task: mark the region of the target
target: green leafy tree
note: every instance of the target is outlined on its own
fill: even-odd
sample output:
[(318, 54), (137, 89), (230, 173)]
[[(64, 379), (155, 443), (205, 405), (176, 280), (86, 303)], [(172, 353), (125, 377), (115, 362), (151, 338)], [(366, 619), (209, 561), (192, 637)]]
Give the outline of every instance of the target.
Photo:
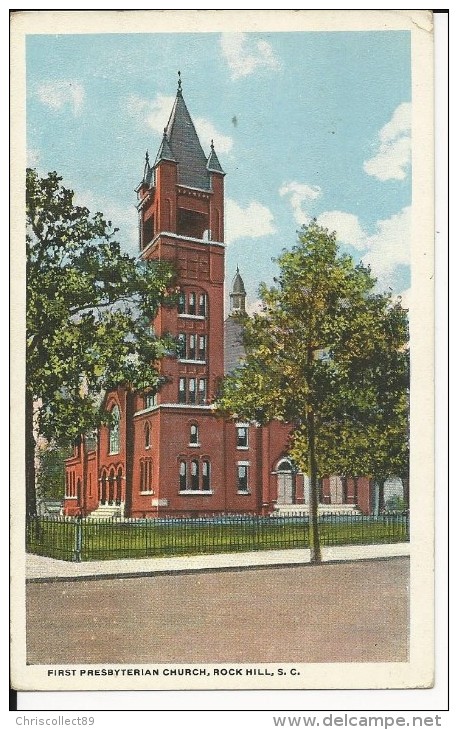
[(96, 426), (104, 417), (100, 409), (100, 394), (121, 382), (131, 389), (144, 388), (146, 384), (154, 389), (159, 386), (159, 374), (153, 365), (173, 346), (168, 340), (156, 337), (150, 325), (161, 303), (167, 303), (173, 294), (173, 272), (165, 263), (140, 261), (122, 252), (115, 238), (117, 230), (98, 212), (92, 215), (86, 207), (75, 205), (73, 192), (62, 185), (62, 179), (55, 171), (41, 179), (34, 169), (28, 169), (26, 178), (27, 320), (26, 365), (26, 508), (28, 516), (36, 514), (35, 477), (36, 434), (61, 443), (73, 442), (83, 432)]
[(43, 500), (61, 501), (64, 497), (65, 489), (65, 460), (69, 455), (69, 451), (68, 447), (55, 444), (50, 444), (46, 443), (38, 446), (37, 453), (38, 468), (36, 476), (36, 488), (37, 496)]
[(251, 318), (242, 318), (246, 359), (236, 371), (225, 379), (219, 405), (220, 411), (264, 423), (276, 419), (292, 424), (291, 457), (310, 479), (310, 541), (313, 561), (321, 560), (318, 527), (318, 478), (327, 474), (388, 476), (406, 468), (408, 441), (408, 333), (406, 311), (388, 294), (377, 294), (374, 290), (375, 280), (368, 269), (361, 264), (355, 265), (350, 256), (339, 253), (335, 235), (313, 222), (299, 231), (298, 243), (290, 250), (284, 250), (278, 259), (280, 272), (274, 287), (261, 286), (262, 311)]

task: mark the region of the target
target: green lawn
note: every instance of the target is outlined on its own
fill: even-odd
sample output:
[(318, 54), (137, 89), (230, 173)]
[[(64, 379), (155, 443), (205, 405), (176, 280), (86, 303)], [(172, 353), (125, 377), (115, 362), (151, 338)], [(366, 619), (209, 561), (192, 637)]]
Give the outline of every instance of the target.
[[(40, 519), (27, 528), (27, 550), (33, 553), (66, 560), (75, 560), (75, 549), (82, 561), (122, 558), (136, 558), (153, 556), (188, 555), (274, 549), (301, 548), (308, 547), (308, 522), (304, 520), (283, 518), (254, 518), (223, 521), (175, 520), (166, 522), (151, 520), (133, 522), (83, 521), (79, 527), (73, 521)], [(408, 540), (408, 519), (406, 515), (393, 515), (382, 517), (348, 517), (329, 520), (322, 518), (320, 522), (320, 541), (323, 546), (361, 544), (394, 543)]]

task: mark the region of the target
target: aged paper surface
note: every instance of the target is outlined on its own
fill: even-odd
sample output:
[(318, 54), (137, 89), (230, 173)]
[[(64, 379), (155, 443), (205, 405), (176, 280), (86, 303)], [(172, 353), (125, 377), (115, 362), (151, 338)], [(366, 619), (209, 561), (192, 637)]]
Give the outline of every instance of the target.
[[(434, 503), (433, 401), (433, 238), (434, 234), (432, 14), (426, 11), (276, 11), (233, 11), (23, 12), (14, 14), (12, 28), (13, 153), (12, 158), (13, 281), (12, 308), (17, 335), (13, 344), (12, 484), (13, 550), (12, 671), (14, 687), (20, 690), (181, 689), (255, 689), (395, 688), (428, 687), (433, 683), (433, 525)], [(86, 124), (85, 114), (101, 116), (97, 141), (88, 135), (87, 148), (93, 147), (92, 165), (106, 175), (117, 175), (116, 160), (103, 159), (110, 152), (99, 139), (111, 132), (100, 109), (107, 81), (129, 85), (129, 77), (116, 79), (121, 67), (128, 62), (131, 82), (143, 76), (141, 87), (126, 86), (119, 98), (128, 103), (132, 129), (140, 112), (145, 118), (145, 130), (137, 145), (139, 175), (145, 147), (156, 148), (158, 108), (175, 89), (175, 69), (181, 69), (185, 95), (192, 113), (200, 93), (205, 94), (200, 128), (214, 139), (227, 174), (226, 204), (229, 281), (239, 253), (254, 282), (270, 275), (262, 261), (263, 238), (283, 229), (272, 214), (271, 191), (261, 191), (255, 172), (242, 199), (230, 179), (239, 155), (254, 154), (255, 148), (238, 148), (233, 139), (243, 120), (235, 118), (222, 129), (212, 118), (220, 94), (237, 94), (245, 103), (234, 101), (234, 109), (260, 116), (256, 134), (279, 147), (282, 168), (271, 186), (289, 216), (289, 237), (267, 254), (267, 259), (292, 242), (299, 219), (315, 215), (332, 228), (343, 224), (341, 240), (359, 239), (361, 256), (379, 246), (378, 261), (393, 261), (379, 272), (385, 284), (405, 296), (410, 312), (412, 379), (411, 383), (410, 560), (410, 620), (407, 655), (395, 661), (320, 661), (295, 656), (286, 640), (284, 653), (268, 660), (232, 662), (217, 652), (210, 661), (200, 661), (201, 650), (170, 663), (157, 655), (149, 662), (124, 659), (120, 662), (28, 662), (26, 635), (25, 561), (23, 520), (24, 510), (24, 388), (24, 170), (26, 166), (26, 126), (28, 122), (29, 163), (42, 173), (59, 168), (61, 146), (72, 146), (71, 136), (63, 144), (59, 134), (65, 113)], [(367, 191), (353, 187), (346, 196), (325, 198), (329, 166), (318, 170), (314, 178), (299, 178), (278, 117), (290, 115), (291, 136), (297, 124), (329, 124), (329, 140), (355, 111), (354, 104), (381, 121), (373, 131), (372, 150), (359, 151), (366, 177), (392, 189), (385, 213), (368, 214)], [(375, 70), (370, 65), (372, 49), (388, 65), (399, 45), (410, 50), (410, 64), (399, 70), (409, 94), (399, 84), (388, 115), (387, 90), (377, 86)], [(304, 109), (320, 108), (319, 82), (314, 85), (315, 96), (300, 92), (311, 73), (312, 61), (323, 88), (332, 87), (336, 96), (333, 120), (305, 116), (299, 119), (290, 95), (297, 92)], [(347, 87), (355, 90), (346, 107), (338, 93), (339, 49), (335, 47), (335, 34), (345, 34), (345, 54), (355, 54), (354, 77)], [(164, 77), (160, 82), (148, 82), (149, 68), (125, 39), (148, 34)], [(38, 127), (45, 128), (44, 120), (32, 117), (37, 106), (49, 115), (49, 147), (55, 123), (56, 161), (47, 151), (43, 170), (40, 159), (43, 150), (33, 148)], [(373, 621), (383, 622), (383, 616), (374, 616), (370, 606), (353, 606), (355, 619), (341, 640), (350, 646)], [(351, 167), (358, 150), (355, 137), (343, 138), (339, 150), (329, 142), (329, 154), (341, 155), (337, 187), (346, 188), (345, 166)], [(256, 622), (269, 623), (269, 583), (262, 584), (264, 570), (259, 570), (257, 588), (260, 603), (257, 614), (250, 611), (248, 633), (257, 634)], [(39, 66), (47, 42), (63, 43), (69, 67)], [(411, 99), (412, 189), (410, 227), (404, 211), (411, 205), (402, 186), (408, 171), (409, 126), (402, 117)], [(199, 50), (198, 34), (206, 34), (220, 55), (221, 68), (207, 68)], [(64, 624), (69, 633), (80, 635), (80, 651), (93, 640), (91, 629), (68, 616)], [(42, 595), (56, 589), (55, 605), (62, 611), (62, 596), (70, 583), (38, 584)], [(102, 53), (89, 72), (83, 55), (105, 36)], [(86, 582), (97, 589), (98, 600), (109, 608), (108, 581)], [(365, 578), (376, 595), (379, 590), (376, 569), (367, 561)], [(88, 169), (87, 186), (79, 191), (98, 206), (97, 193), (91, 189), (94, 173)], [(338, 581), (329, 595), (329, 620), (337, 620), (332, 610), (340, 601)], [(410, 239), (410, 251), (398, 256), (396, 230)], [(79, 77), (95, 80), (92, 99)], [(262, 86), (241, 87), (243, 81), (257, 79)], [(237, 237), (246, 244), (244, 253), (234, 249)], [(133, 188), (131, 179), (118, 181), (118, 187)], [(209, 589), (219, 591), (224, 584), (215, 579)], [(385, 117), (373, 112), (383, 100)], [(232, 617), (234, 623), (247, 621), (245, 614)], [(64, 181), (74, 188), (69, 167)], [(55, 623), (64, 647), (66, 633)], [(90, 600), (84, 589), (77, 600), (82, 602)], [(255, 233), (246, 222), (251, 216), (255, 220)], [(157, 581), (176, 580), (176, 576), (161, 576)], [(86, 51), (77, 44), (86, 35)], [(312, 203), (323, 196), (324, 202), (315, 208)], [(364, 56), (358, 43), (364, 34)], [(188, 585), (204, 601), (195, 584)], [(304, 38), (304, 55), (297, 55)], [(139, 616), (149, 608), (138, 605)], [(27, 119), (26, 100), (32, 101)], [(410, 287), (405, 274), (410, 267)], [(399, 193), (399, 207), (392, 202)], [(283, 607), (287, 616), (288, 594)], [(275, 138), (275, 119), (280, 130)], [(392, 68), (392, 83), (398, 81)], [(204, 626), (200, 641), (206, 641)]]

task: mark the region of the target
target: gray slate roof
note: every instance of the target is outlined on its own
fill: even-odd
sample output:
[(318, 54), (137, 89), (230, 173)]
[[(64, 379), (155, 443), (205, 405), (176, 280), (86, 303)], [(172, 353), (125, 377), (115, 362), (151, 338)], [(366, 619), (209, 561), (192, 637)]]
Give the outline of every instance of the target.
[(211, 152), (208, 158), (207, 165), (207, 169), (210, 171), (219, 173), (224, 175), (225, 174), (221, 166), (217, 156), (214, 149), (213, 141), (211, 147)]
[(232, 317), (230, 315), (224, 322), (224, 370), (225, 374), (232, 372), (241, 362), (245, 356), (245, 352), (242, 339), (242, 325)]
[(168, 141), (166, 135), (166, 131), (164, 130), (163, 138), (156, 157), (154, 165), (156, 166), (161, 160), (166, 160), (170, 161), (175, 162), (177, 161), (171, 149)]
[(185, 103), (180, 89), (179, 88), (166, 129), (166, 135), (169, 148), (174, 158), (178, 163), (178, 183), (190, 187), (195, 187), (207, 190), (210, 189), (210, 174), (207, 168), (207, 159), (202, 148), (190, 115)]

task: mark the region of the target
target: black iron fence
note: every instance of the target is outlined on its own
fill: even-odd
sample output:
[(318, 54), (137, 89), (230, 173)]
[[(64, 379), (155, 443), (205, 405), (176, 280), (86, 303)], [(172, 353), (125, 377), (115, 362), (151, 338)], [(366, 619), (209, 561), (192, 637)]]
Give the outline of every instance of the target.
[[(83, 561), (127, 558), (218, 553), (295, 548), (307, 548), (309, 544), (309, 516), (305, 514), (262, 517), (255, 515), (230, 515), (200, 518), (113, 519), (104, 520), (57, 517), (37, 517), (27, 522), (26, 545), (28, 552), (69, 561)], [(377, 544), (409, 541), (409, 514), (396, 512), (377, 515), (356, 515), (345, 513), (325, 513), (319, 515), (319, 529), (320, 541), (323, 546)]]

